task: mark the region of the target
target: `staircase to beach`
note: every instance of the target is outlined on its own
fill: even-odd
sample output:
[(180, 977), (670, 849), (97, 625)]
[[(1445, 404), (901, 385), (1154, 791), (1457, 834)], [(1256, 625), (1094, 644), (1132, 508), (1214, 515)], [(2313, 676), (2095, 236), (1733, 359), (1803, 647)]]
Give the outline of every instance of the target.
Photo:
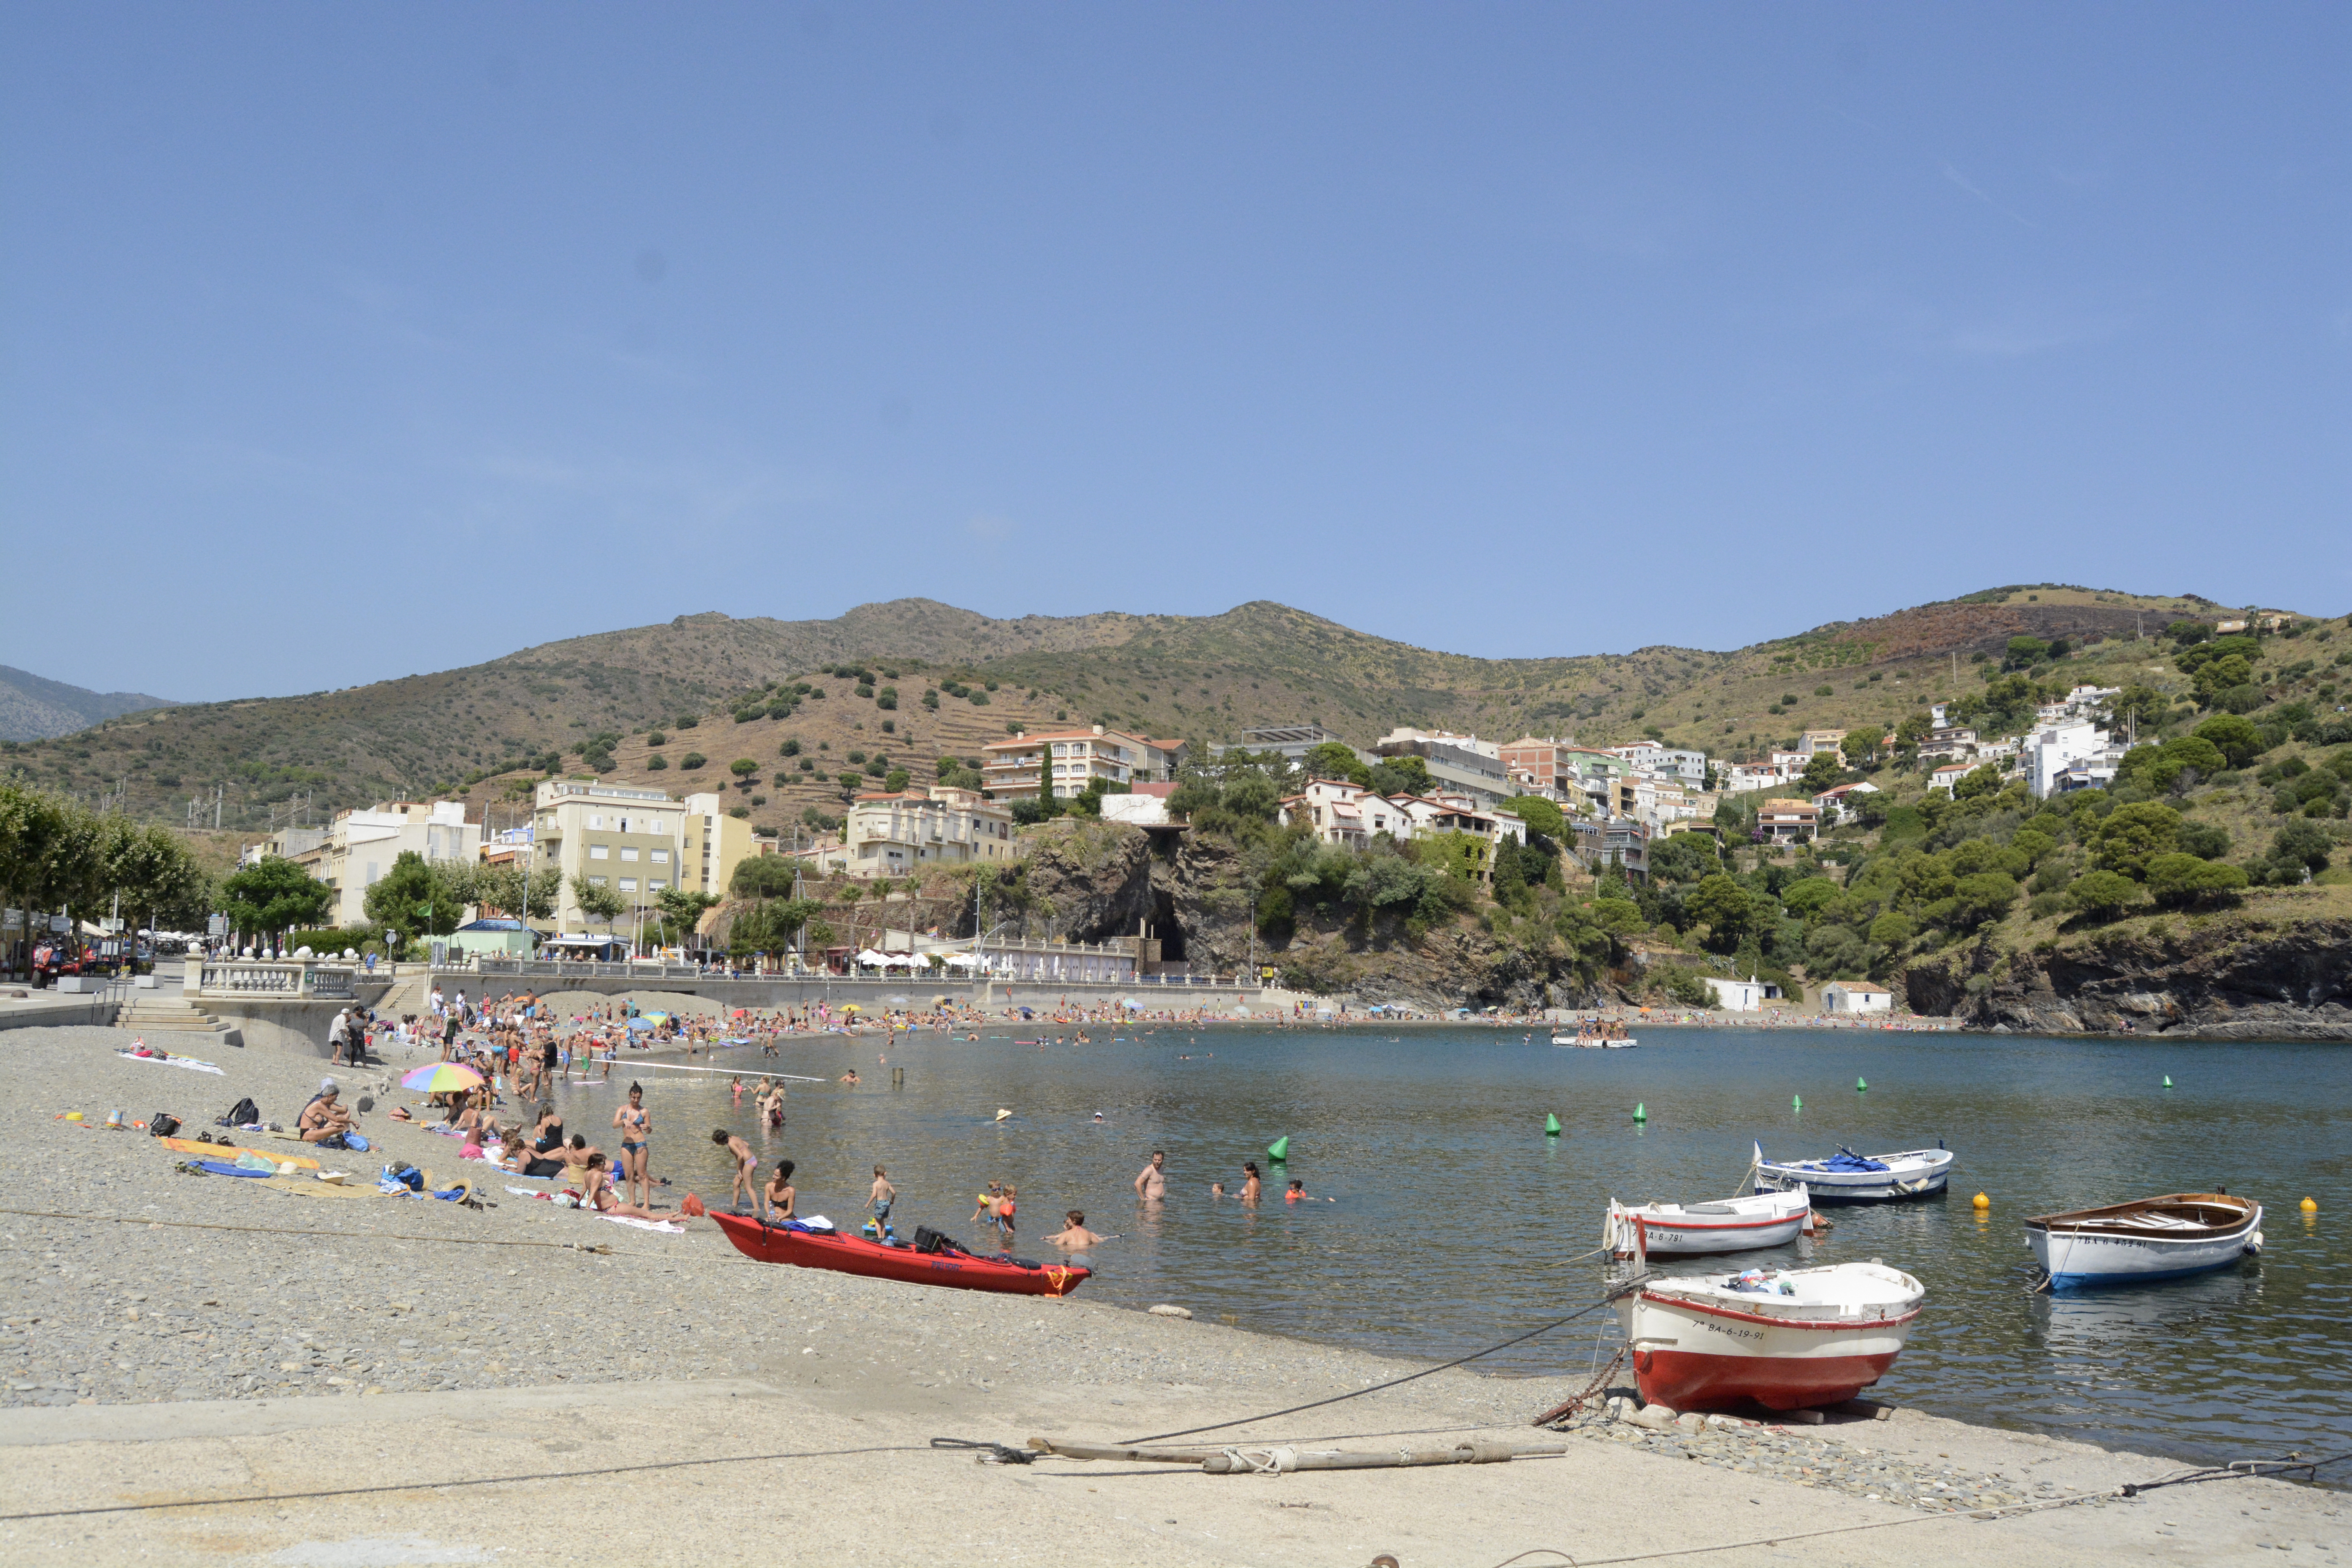
[(206, 1037), (232, 1046), (243, 1043), (238, 1030), (198, 1008), (181, 994), (160, 989), (132, 989), (130, 1000), (116, 1016), (115, 1026), (141, 1035), (163, 1034)]

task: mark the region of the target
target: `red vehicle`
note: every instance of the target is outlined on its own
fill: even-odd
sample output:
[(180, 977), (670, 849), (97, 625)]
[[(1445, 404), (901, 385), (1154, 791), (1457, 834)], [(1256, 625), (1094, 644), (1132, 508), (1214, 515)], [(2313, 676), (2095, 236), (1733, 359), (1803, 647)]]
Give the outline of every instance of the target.
[(740, 1252), (759, 1260), (927, 1285), (1007, 1293), (1057, 1297), (1066, 1295), (1092, 1276), (1084, 1266), (1039, 1263), (1001, 1256), (982, 1258), (961, 1252), (924, 1253), (906, 1246), (887, 1247), (854, 1235), (793, 1230), (742, 1216), (714, 1212), (709, 1215)]

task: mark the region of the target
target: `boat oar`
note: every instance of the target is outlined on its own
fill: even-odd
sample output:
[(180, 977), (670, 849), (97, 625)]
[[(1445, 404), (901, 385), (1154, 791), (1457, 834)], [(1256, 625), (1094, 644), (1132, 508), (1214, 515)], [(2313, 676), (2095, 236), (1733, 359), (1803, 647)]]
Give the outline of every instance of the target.
[(1519, 1458), (1566, 1456), (1567, 1444), (1515, 1445), (1481, 1440), (1442, 1448), (1356, 1452), (1330, 1449), (1309, 1449), (1288, 1445), (1240, 1445), (1214, 1449), (1138, 1447), (1063, 1442), (1033, 1436), (1028, 1447), (1039, 1453), (1069, 1459), (1196, 1465), (1206, 1474), (1276, 1473), (1506, 1462)]

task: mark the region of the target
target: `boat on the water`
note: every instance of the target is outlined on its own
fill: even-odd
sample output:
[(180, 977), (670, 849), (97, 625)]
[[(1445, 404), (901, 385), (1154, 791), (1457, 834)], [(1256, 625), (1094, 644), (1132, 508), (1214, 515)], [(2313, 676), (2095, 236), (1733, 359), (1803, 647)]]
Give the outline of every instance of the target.
[(959, 1250), (920, 1251), (908, 1246), (887, 1247), (858, 1236), (768, 1224), (753, 1217), (714, 1212), (708, 1215), (740, 1252), (757, 1260), (921, 1284), (1003, 1293), (1059, 1297), (1067, 1294), (1091, 1277), (1091, 1269), (1082, 1265), (1036, 1262), (1003, 1256), (980, 1257)]
[(1575, 1047), (1588, 1048), (1633, 1048), (1638, 1045), (1638, 1040), (1631, 1037), (1613, 1038), (1596, 1036), (1578, 1036), (1555, 1033), (1550, 1037), (1550, 1043), (1557, 1047)]
[(1603, 1239), (1614, 1257), (1695, 1255), (1742, 1251), (1787, 1244), (1801, 1233), (1812, 1213), (1808, 1191), (1801, 1185), (1789, 1192), (1773, 1191), (1686, 1205), (1659, 1202), (1633, 1207), (1610, 1200)]
[(2027, 1243), (2053, 1289), (2121, 1286), (2176, 1279), (2224, 1268), (2261, 1250), (2263, 1210), (2258, 1202), (2225, 1194), (2180, 1193), (2105, 1206), (2025, 1219)]
[(1920, 1309), (1925, 1290), (1914, 1278), (1880, 1263), (1846, 1263), (1801, 1269), (1651, 1279), (1616, 1303), (1643, 1401), (1681, 1410), (1727, 1409), (1750, 1401), (1777, 1411), (1819, 1406), (1852, 1399), (1885, 1374), (1899, 1354)]
[(1923, 1197), (1944, 1191), (1955, 1156), (1939, 1143), (1937, 1148), (1863, 1156), (1841, 1146), (1838, 1153), (1827, 1159), (1775, 1163), (1765, 1158), (1759, 1143), (1755, 1148), (1752, 1186), (1754, 1191), (1808, 1189), (1815, 1205), (1898, 1201)]

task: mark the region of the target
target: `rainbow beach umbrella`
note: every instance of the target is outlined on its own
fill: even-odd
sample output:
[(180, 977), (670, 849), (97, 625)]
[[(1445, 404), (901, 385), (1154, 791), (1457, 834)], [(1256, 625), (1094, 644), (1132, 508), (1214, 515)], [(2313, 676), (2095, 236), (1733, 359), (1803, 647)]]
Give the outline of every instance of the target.
[(430, 1093), (475, 1089), (482, 1086), (484, 1079), (478, 1071), (454, 1062), (436, 1062), (415, 1068), (402, 1078), (401, 1082), (404, 1088)]

